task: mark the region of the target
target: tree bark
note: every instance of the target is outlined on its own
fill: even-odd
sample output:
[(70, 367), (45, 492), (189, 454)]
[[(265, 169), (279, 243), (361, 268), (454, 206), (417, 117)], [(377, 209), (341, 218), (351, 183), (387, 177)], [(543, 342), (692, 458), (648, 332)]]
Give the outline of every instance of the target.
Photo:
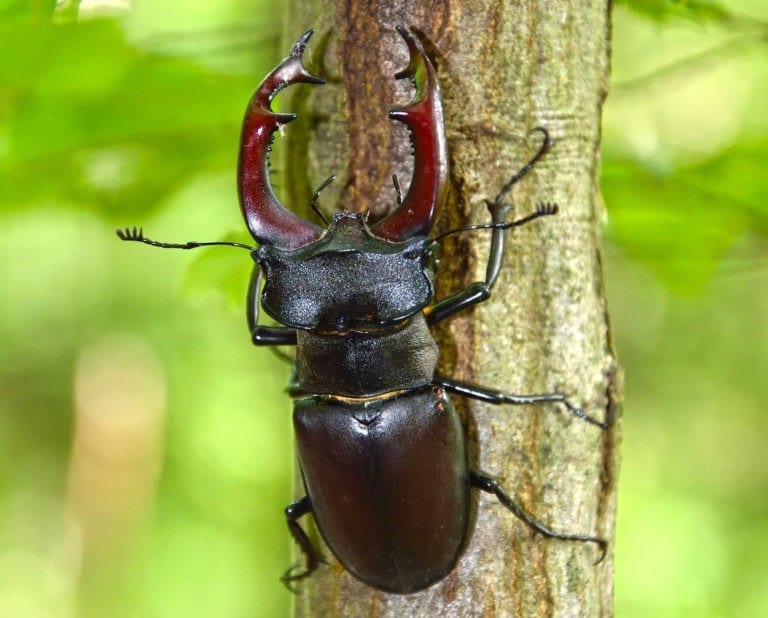
[[(286, 108), (304, 114), (306, 124), (286, 129), (288, 178), (284, 197), (294, 208), (305, 207), (313, 190), (331, 173), (339, 177), (321, 196), (321, 203), (353, 210), (370, 209), (374, 216), (395, 204), (390, 175), (396, 172), (404, 189), (408, 186), (412, 161), (405, 129), (387, 119), (387, 109), (411, 99), (411, 85), (396, 83), (392, 75), (407, 64), (407, 51), (394, 29), (396, 25), (415, 26), (437, 65), (442, 89), (451, 167), (449, 198), (440, 215), (438, 232), (490, 219), (483, 198), (493, 198), (505, 181), (531, 157), (542, 141), (534, 127), (545, 126), (556, 144), (511, 194), (517, 217), (532, 212), (537, 201), (558, 202), (561, 212), (508, 234), (504, 269), (490, 301), (454, 318), (439, 333), (442, 374), (516, 393), (564, 392), (592, 415), (613, 421), (606, 432), (573, 417), (556, 404), (534, 407), (491, 406), (454, 398), (468, 432), (471, 466), (497, 478), (530, 514), (561, 532), (600, 535), (610, 541), (607, 558), (597, 566), (595, 545), (552, 540), (536, 535), (487, 493), (475, 497), (474, 531), (458, 566), (445, 580), (423, 592), (405, 596), (389, 595), (366, 587), (345, 573), (325, 547), (331, 566), (322, 566), (295, 597), (297, 616), (612, 616), (613, 533), (614, 529), (620, 372), (612, 347), (602, 281), (599, 228), (602, 211), (598, 193), (600, 114), (608, 83), (609, 6), (605, 0), (563, 0), (511, 3), (500, 0), (356, 2), (352, 0), (291, 1), (284, 49), (306, 28), (317, 30), (308, 54), (310, 66), (331, 79), (325, 87), (301, 90)], [(440, 297), (484, 276), (490, 232), (451, 235), (443, 244), (438, 290)]]

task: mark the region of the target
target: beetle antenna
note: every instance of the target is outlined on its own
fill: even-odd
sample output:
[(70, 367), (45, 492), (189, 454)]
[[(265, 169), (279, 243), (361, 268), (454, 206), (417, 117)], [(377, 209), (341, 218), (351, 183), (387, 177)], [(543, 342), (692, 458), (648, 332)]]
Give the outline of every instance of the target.
[(335, 175), (331, 175), (320, 185), (313, 195), (310, 201), (310, 205), (312, 209), (325, 225), (329, 225), (329, 222), (326, 217), (319, 208), (318, 201), (321, 191), (334, 181), (336, 177)]
[[(505, 230), (521, 226), (533, 220), (543, 216), (548, 216), (557, 214), (559, 210), (558, 204), (552, 203), (542, 203), (537, 204), (535, 212), (522, 218), (510, 222), (506, 222), (486, 224), (477, 224), (451, 230), (437, 236), (433, 239), (438, 242), (450, 235), (461, 233), (487, 229), (501, 229)], [(487, 204), (492, 205), (496, 203), (486, 200)]]
[(127, 227), (123, 229), (118, 228), (115, 233), (121, 240), (139, 242), (152, 246), (161, 248), (184, 249), (193, 249), (204, 246), (211, 246), (216, 245), (225, 246), (229, 246), (246, 249), (250, 251), (255, 251), (256, 247), (236, 242), (222, 241), (218, 241), (200, 242), (192, 241), (184, 243), (166, 243), (153, 240), (144, 236), (142, 228), (136, 228), (135, 226), (132, 228)]

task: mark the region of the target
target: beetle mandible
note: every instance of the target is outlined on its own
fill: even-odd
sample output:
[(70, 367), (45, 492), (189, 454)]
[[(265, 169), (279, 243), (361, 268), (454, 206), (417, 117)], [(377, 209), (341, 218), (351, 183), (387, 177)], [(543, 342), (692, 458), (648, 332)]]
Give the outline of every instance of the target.
[[(275, 131), (296, 116), (272, 111), (271, 102), (277, 91), (296, 83), (324, 84), (303, 66), (303, 54), (312, 30), (301, 36), (286, 59), (265, 78), (252, 96), (244, 118), (238, 173), (239, 194), (245, 221), (259, 248), (231, 242), (162, 243), (144, 237), (140, 229), (117, 230), (119, 238), (161, 247), (188, 249), (210, 245), (230, 245), (249, 249), (256, 264), (248, 293), (247, 317), (253, 343), (260, 346), (295, 345), (294, 423), (297, 454), (307, 495), (285, 508), (288, 527), (307, 563), (288, 570), (282, 580), (288, 584), (312, 574), (323, 559), (297, 520), (311, 512), (328, 547), (351, 574), (368, 585), (392, 593), (411, 593), (433, 585), (452, 571), (468, 538), (471, 487), (494, 494), (501, 504), (537, 532), (552, 539), (597, 543), (602, 561), (607, 541), (593, 535), (557, 533), (530, 516), (510, 498), (497, 481), (469, 468), (463, 427), (447, 393), (452, 393), (494, 404), (535, 404), (554, 401), (587, 422), (605, 429), (605, 424), (584, 413), (561, 393), (514, 395), (453, 379), (436, 372), (438, 348), (428, 328), (487, 299), (501, 270), (505, 231), (558, 211), (556, 206), (541, 203), (531, 215), (506, 222), (510, 207), (503, 198), (550, 148), (548, 131), (539, 129), (545, 139), (535, 156), (507, 182), (493, 201), (487, 201), (492, 223), (461, 228), (431, 240), (428, 236), (446, 191), (448, 168), (440, 91), (435, 69), (415, 34), (398, 27), (411, 56), (407, 68), (395, 76), (412, 79), (417, 94), (408, 105), (390, 110), (390, 117), (409, 126), (414, 153), (414, 176), (404, 198), (397, 187), (397, 207), (391, 215), (370, 224), (364, 214), (339, 212), (324, 229), (287, 210), (276, 197), (269, 182), (268, 151)], [(486, 277), (443, 300), (434, 301), (434, 270), (439, 240), (447, 234), (489, 228), (492, 234)], [(280, 323), (280, 327), (258, 324), (260, 308)], [(311, 200), (318, 215), (316, 204), (321, 186)]]

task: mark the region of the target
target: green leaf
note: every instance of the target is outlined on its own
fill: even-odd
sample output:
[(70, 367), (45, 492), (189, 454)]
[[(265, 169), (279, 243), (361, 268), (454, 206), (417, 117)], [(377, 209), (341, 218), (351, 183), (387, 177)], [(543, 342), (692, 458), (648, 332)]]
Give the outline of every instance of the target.
[(720, 260), (737, 239), (747, 232), (768, 236), (768, 186), (765, 182), (765, 162), (768, 158), (768, 136), (751, 142), (740, 142), (708, 159), (664, 174), (652, 171), (637, 162), (625, 159), (612, 159), (608, 151), (604, 165), (602, 187), (609, 214), (608, 231), (611, 237), (631, 257), (648, 265), (666, 284), (680, 292), (698, 292), (708, 280)]
[(166, 57), (136, 49), (127, 42), (118, 23), (108, 19), (61, 26), (20, 16), (4, 20), (0, 25), (0, 112), (4, 120), (0, 135), (0, 201), (3, 209), (14, 210), (55, 200), (111, 217), (138, 214), (151, 208), (203, 171), (234, 169), (241, 116), (255, 82), (252, 73), (243, 76), (211, 71), (188, 59)]
[(658, 21), (664, 21), (671, 18), (678, 17), (699, 21), (722, 21), (729, 18), (729, 12), (719, 3), (705, 0), (618, 0), (617, 4), (626, 6), (635, 12), (645, 17)]

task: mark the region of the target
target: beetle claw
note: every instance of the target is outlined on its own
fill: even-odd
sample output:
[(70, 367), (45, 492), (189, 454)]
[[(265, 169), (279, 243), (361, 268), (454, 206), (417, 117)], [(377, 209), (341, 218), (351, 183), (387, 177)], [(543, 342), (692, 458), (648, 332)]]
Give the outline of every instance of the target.
[(592, 565), (597, 565), (601, 563), (605, 558), (607, 554), (607, 550), (608, 544), (605, 539), (594, 537), (593, 541), (597, 544), (600, 551), (600, 554), (596, 561)]
[(295, 587), (295, 584), (308, 577), (313, 573), (314, 569), (311, 569), (300, 564), (295, 564), (285, 571), (285, 572), (280, 578), (281, 583), (291, 592), (294, 594), (299, 594)]
[(609, 429), (609, 422), (601, 421), (589, 415), (580, 408), (571, 403), (568, 399), (563, 396), (561, 396), (560, 402), (565, 406), (568, 411), (583, 420), (604, 430)]
[(291, 570), (290, 568), (284, 575), (279, 578), (281, 582), (285, 587), (288, 590), (293, 594), (298, 594), (299, 592), (295, 586), (296, 578), (289, 576), (289, 572), (293, 569), (293, 566)]

